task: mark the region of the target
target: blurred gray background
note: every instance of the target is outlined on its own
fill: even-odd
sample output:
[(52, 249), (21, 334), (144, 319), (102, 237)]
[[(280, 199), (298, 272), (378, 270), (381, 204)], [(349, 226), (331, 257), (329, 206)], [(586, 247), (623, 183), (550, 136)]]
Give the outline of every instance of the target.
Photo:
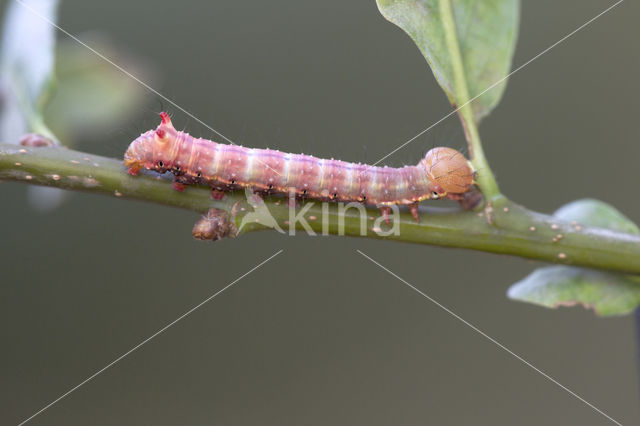
[[(202, 244), (189, 236), (196, 214), (155, 205), (76, 193), (60, 209), (44, 214), (29, 208), (23, 184), (1, 183), (0, 302), (0, 424), (17, 424), (281, 248), (280, 255), (34, 419), (31, 424), (393, 425), (610, 424), (607, 419), (354, 252), (362, 250), (622, 423), (640, 424), (638, 377), (632, 317), (601, 319), (581, 308), (549, 310), (507, 300), (504, 291), (538, 265), (521, 259), (475, 252), (352, 238), (285, 236), (272, 232), (255, 233), (233, 240)], [(60, 11), (60, 25), (73, 34), (102, 33), (125, 52), (153, 66), (152, 86), (239, 144), (355, 161), (375, 161), (451, 111), (418, 49), (403, 31), (381, 18), (374, 1), (95, 1), (65, 0)], [(480, 128), (488, 157), (505, 194), (533, 209), (549, 213), (570, 200), (591, 196), (609, 202), (640, 224), (637, 167), (640, 150), (637, 132), (640, 65), (638, 3), (628, 0), (512, 77), (502, 102)], [(610, 5), (610, 1), (543, 1), (524, 1), (514, 67), (520, 65)], [(158, 98), (148, 93), (145, 107), (107, 130), (77, 142), (78, 149), (119, 158), (137, 134), (157, 125)], [(387, 160), (388, 165), (414, 164), (431, 145), (466, 146), (456, 116), (452, 117)], [(178, 128), (215, 139), (215, 135), (164, 102)]]

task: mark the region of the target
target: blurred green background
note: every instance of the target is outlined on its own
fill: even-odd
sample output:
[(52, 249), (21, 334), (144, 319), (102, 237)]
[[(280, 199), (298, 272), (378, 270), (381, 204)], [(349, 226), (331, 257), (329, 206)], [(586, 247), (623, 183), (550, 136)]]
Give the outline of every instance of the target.
[[(34, 419), (32, 424), (214, 424), (219, 425), (435, 424), (606, 425), (608, 420), (356, 253), (362, 250), (622, 423), (640, 424), (633, 317), (601, 319), (581, 308), (550, 310), (506, 300), (505, 289), (539, 265), (519, 259), (466, 251), (352, 238), (285, 236), (272, 232), (254, 233), (235, 240), (203, 244), (189, 235), (196, 214), (164, 207), (85, 194), (74, 194), (61, 208), (44, 214), (30, 208), (23, 184), (1, 183), (0, 304), (0, 424), (17, 424), (281, 248), (280, 255)], [(239, 144), (371, 163), (451, 111), (421, 54), (406, 34), (381, 17), (373, 0), (343, 1), (93, 1), (64, 0), (60, 8), (59, 25), (86, 40), (96, 33), (111, 40), (110, 57), (117, 63), (133, 58), (146, 64), (149, 84)], [(527, 206), (548, 213), (574, 199), (591, 196), (609, 202), (639, 224), (637, 107), (640, 67), (638, 51), (640, 4), (628, 0), (512, 77), (502, 102), (480, 128), (487, 155), (504, 193)], [(520, 34), (513, 65), (517, 67), (610, 5), (604, 1), (559, 2), (523, 1)], [(160, 102), (147, 92), (143, 104), (123, 120), (82, 135), (75, 148), (118, 158), (139, 133), (157, 125)], [(457, 118), (453, 116), (387, 160), (388, 165), (415, 164), (431, 145), (466, 146)], [(178, 128), (217, 140), (216, 136), (165, 102)], [(100, 110), (100, 102), (93, 98), (82, 108)]]

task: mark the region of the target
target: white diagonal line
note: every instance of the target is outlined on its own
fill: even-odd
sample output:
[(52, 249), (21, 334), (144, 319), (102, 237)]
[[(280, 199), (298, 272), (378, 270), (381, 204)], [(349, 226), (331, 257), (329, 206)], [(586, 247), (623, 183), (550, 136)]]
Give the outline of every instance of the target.
[(376, 165), (404, 147), (455, 113), (504, 81), (512, 75), (519, 71), (569, 38), (623, 2), (625, 0), (618, 0), (618, 1), (568, 34), (539, 53), (515, 69), (507, 75), (494, 83), (477, 95), (452, 111), (398, 147), (374, 163), (372, 165)]
[(514, 357), (549, 380), (605, 417), (617, 425), (621, 426), (623, 425), (570, 389), (563, 385), (555, 379), (535, 366), (519, 355), (515, 353), (495, 339), (490, 336), (448, 308), (437, 301), (402, 278), (361, 251), (355, 250), (360, 254), (367, 259), (427, 299), (460, 321)]
[[(178, 109), (199, 123), (224, 139), (232, 145), (238, 145), (230, 139), (215, 129), (204, 122), (187, 110), (143, 81), (93, 48), (78, 38), (44, 16), (21, 0), (15, 0), (20, 4), (26, 8), (37, 16), (80, 44), (102, 59), (107, 62), (132, 79), (137, 82), (148, 90), (165, 100)], [(280, 176), (280, 173), (258, 159), (264, 165)]]
[(117, 363), (148, 342), (171, 327), (220, 294), (254, 271), (262, 266), (283, 252), (282, 249), (277, 252), (254, 267), (218, 291), (187, 311), (176, 319), (172, 321), (147, 338), (99, 370), (94, 373), (78, 384), (21, 422), (18, 426), (23, 425), (31, 420), (94, 378), (112, 366)]

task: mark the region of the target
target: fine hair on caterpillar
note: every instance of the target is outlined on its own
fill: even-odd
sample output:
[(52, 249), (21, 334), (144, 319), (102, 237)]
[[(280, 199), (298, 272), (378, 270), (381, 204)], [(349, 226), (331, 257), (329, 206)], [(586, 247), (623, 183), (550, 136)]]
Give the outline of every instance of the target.
[(294, 194), (298, 198), (312, 199), (323, 201), (355, 202), (380, 207), (384, 218), (388, 217), (389, 207), (397, 205), (408, 205), (415, 219), (419, 221), (418, 202), (429, 199), (449, 199), (462, 201), (475, 182), (475, 172), (463, 154), (451, 148), (443, 147), (432, 148), (417, 165), (396, 168), (324, 159), (302, 154), (291, 154), (269, 149), (253, 149), (240, 146), (217, 143), (206, 139), (196, 138), (186, 133), (175, 129), (168, 114), (161, 112), (161, 124), (155, 129), (143, 133), (131, 143), (124, 156), (124, 163), (130, 174), (137, 175), (142, 168), (162, 173), (169, 171), (174, 175), (173, 187), (181, 192), (189, 184), (203, 184), (211, 187), (213, 197), (219, 199), (228, 191), (248, 188), (256, 194)]

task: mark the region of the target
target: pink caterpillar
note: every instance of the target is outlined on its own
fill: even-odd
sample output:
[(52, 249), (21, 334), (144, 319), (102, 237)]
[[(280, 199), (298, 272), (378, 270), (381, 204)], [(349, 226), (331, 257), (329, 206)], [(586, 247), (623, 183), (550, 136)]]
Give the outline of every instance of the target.
[(421, 200), (446, 198), (461, 201), (474, 183), (475, 174), (470, 164), (461, 153), (451, 148), (439, 147), (431, 149), (416, 166), (405, 166), (401, 168), (380, 167), (334, 160), (320, 159), (312, 156), (284, 153), (276, 150), (247, 148), (239, 146), (216, 143), (210, 140), (195, 138), (174, 128), (167, 113), (161, 112), (161, 123), (156, 129), (145, 132), (131, 143), (124, 156), (124, 163), (130, 174), (135, 175), (143, 168), (163, 173), (170, 170), (174, 175), (174, 188), (181, 191), (189, 184), (206, 184), (212, 188), (212, 197), (220, 199), (224, 192), (247, 187), (258, 193), (288, 194), (293, 191), (297, 197), (329, 201), (358, 202), (379, 206), (386, 219), (391, 205), (408, 205), (415, 219), (419, 221), (418, 204)]

